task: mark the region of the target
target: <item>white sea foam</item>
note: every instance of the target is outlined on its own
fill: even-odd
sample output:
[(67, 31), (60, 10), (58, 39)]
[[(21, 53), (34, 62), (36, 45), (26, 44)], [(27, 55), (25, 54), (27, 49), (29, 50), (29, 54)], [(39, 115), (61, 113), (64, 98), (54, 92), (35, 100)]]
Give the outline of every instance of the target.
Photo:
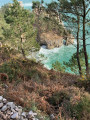
[(47, 49), (45, 49), (41, 47), (40, 52), (39, 50), (39, 54), (44, 54), (45, 55), (49, 53), (49, 50)]
[(77, 45), (77, 41), (75, 39), (74, 41), (74, 45)]
[(64, 46), (64, 45), (58, 48), (50, 49), (51, 50), (47, 49), (41, 47), (40, 52), (39, 50), (39, 54), (43, 54), (46, 59), (42, 59), (41, 61), (44, 65), (44, 67), (48, 68), (46, 69), (51, 69), (52, 68), (52, 64), (56, 62), (57, 61), (58, 61), (63, 64), (64, 61), (68, 61), (76, 50), (74, 46), (73, 45)]
[(58, 48), (54, 48), (50, 50), (49, 51), (53, 53), (58, 53), (60, 50), (61, 49), (65, 46), (62, 46)]
[(43, 66), (49, 70), (52, 69), (48, 66), (50, 65), (45, 65)]
[(62, 47), (50, 49), (46, 49), (43, 47), (42, 46), (39, 52), (39, 54), (43, 54), (47, 56), (48, 55), (50, 55), (54, 53), (58, 53), (60, 50), (61, 49), (65, 48), (63, 47), (65, 46), (60, 46)]

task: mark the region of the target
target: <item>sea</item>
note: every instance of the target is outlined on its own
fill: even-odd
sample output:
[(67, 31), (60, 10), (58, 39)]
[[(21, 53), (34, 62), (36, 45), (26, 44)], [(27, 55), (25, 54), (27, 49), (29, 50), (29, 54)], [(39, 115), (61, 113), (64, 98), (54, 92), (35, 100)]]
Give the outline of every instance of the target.
[[(64, 45), (58, 48), (51, 49), (49, 50), (48, 48), (47, 50), (45, 45), (41, 46), (41, 49), (38, 51), (36, 57), (37, 55), (37, 58), (41, 60), (42, 64), (44, 64), (44, 68), (45, 67), (48, 69), (52, 69), (52, 64), (56, 62), (57, 61), (61, 63), (63, 66), (63, 62), (68, 62), (73, 55), (76, 51), (76, 47), (75, 47), (77, 43), (75, 39), (74, 41), (74, 45), (70, 45), (66, 46)], [(34, 0), (21, 0), (23, 3), (25, 9), (31, 9), (32, 5), (32, 1), (36, 1)], [(90, 44), (89, 46), (90, 42), (90, 35), (87, 35), (87, 45), (88, 43), (87, 48), (87, 50), (89, 58), (89, 64), (90, 62)], [(4, 5), (4, 4), (11, 3), (12, 3), (12, 0), (0, 0), (0, 7)], [(44, 0), (44, 3), (49, 3), (53, 1), (56, 1), (54, 0)], [(90, 31), (90, 26), (86, 28), (88, 31), (89, 33)], [(74, 72), (69, 70), (66, 72), (72, 73)], [(44, 57), (45, 58), (40, 57), (40, 55), (42, 55), (43, 53)], [(41, 0), (37, 0), (39, 1)]]

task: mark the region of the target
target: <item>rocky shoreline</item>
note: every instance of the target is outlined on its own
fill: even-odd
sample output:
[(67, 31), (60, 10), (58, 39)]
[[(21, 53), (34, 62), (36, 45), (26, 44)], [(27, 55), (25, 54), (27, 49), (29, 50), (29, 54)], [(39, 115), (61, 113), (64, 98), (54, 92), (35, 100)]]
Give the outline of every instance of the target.
[(1, 96), (0, 97), (0, 120), (39, 120), (39, 119), (35, 117), (37, 117), (37, 113), (36, 113), (31, 110), (28, 112), (24, 112), (22, 107), (20, 106), (16, 106), (15, 103), (11, 102), (8, 102), (7, 99), (6, 99)]
[(48, 50), (49, 49), (57, 48), (63, 45), (69, 45), (74, 43), (74, 36), (72, 34), (68, 34), (68, 36), (64, 36), (64, 37), (56, 34), (52, 32), (47, 32), (49, 33), (42, 33), (40, 37), (40, 44), (42, 45), (46, 45)]

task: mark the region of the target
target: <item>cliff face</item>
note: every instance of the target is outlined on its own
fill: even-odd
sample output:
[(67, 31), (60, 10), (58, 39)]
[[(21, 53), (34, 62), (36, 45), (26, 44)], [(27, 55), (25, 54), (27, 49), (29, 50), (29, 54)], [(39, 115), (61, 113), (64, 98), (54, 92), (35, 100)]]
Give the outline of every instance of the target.
[(70, 34), (66, 37), (65, 41), (66, 39), (66, 45), (69, 45), (74, 43), (74, 39), (75, 39), (73, 35), (71, 34)]
[(52, 49), (53, 48), (62, 46), (63, 44), (66, 45), (73, 44), (74, 40), (74, 38), (70, 33), (65, 27), (63, 22), (58, 15), (54, 13), (54, 14), (53, 16), (53, 12), (49, 14), (50, 13), (48, 13), (44, 10), (42, 10), (39, 14), (38, 9), (35, 9), (34, 12), (35, 16), (36, 14), (35, 18), (36, 22), (35, 23), (35, 27), (36, 27), (38, 31), (38, 35), (39, 37), (37, 38), (39, 43), (41, 44), (39, 45), (46, 45), (48, 49)]
[(44, 34), (43, 32), (40, 36), (40, 44), (42, 45), (46, 45), (48, 49), (53, 49), (53, 48), (62, 46), (63, 44), (66, 45), (73, 44), (74, 40), (74, 38), (71, 34), (66, 37), (63, 37), (56, 34), (57, 33), (49, 32), (47, 33), (46, 31)]
[(42, 45), (43, 44), (47, 45), (47, 48), (50, 49), (57, 47), (59, 47), (63, 45), (63, 37), (56, 35), (58, 34), (53, 34), (53, 32), (49, 32), (47, 33), (42, 33), (40, 36), (40, 44)]

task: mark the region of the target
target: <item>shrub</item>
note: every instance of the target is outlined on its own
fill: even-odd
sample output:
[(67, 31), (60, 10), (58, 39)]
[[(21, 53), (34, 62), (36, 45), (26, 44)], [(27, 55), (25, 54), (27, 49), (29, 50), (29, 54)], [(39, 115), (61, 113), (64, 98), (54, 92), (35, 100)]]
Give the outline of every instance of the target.
[(53, 69), (57, 71), (64, 72), (65, 72), (65, 67), (60, 64), (61, 63), (57, 61), (53, 64), (52, 65)]
[(74, 117), (79, 120), (83, 119), (84, 120), (89, 120), (90, 118), (90, 113), (89, 115), (90, 111), (90, 96), (88, 97), (84, 96), (81, 100), (80, 102), (70, 108), (72, 108), (72, 117)]
[(68, 99), (68, 97), (66, 93), (62, 91), (63, 92), (55, 92), (50, 98), (49, 97), (47, 101), (54, 106), (61, 105), (61, 103), (62, 103), (64, 99)]

